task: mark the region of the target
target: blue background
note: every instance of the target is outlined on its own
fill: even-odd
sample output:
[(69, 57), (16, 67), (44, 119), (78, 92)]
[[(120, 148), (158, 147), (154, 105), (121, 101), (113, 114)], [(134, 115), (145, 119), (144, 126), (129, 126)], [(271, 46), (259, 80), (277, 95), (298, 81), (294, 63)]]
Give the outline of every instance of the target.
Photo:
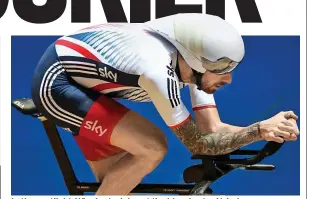
[[(218, 91), (215, 96), (221, 118), (225, 122), (236, 125), (246, 126), (258, 121), (266, 119), (283, 110), (292, 110), (299, 116), (300, 100), (300, 86), (299, 37), (287, 36), (245, 36), (246, 56), (239, 68), (233, 73), (233, 83)], [(55, 158), (50, 145), (40, 121), (22, 115), (12, 108), (12, 195), (64, 195), (68, 194)], [(246, 171), (238, 170), (231, 173), (212, 185), (215, 192), (230, 195), (300, 195), (300, 145), (299, 141), (286, 143), (278, 153), (268, 158), (263, 162), (274, 164), (277, 168), (272, 172)], [(154, 107), (151, 103), (139, 104), (123, 101), (124, 104), (151, 120), (165, 132), (169, 143), (169, 151), (165, 158), (155, 171), (144, 178), (143, 182), (150, 183), (183, 183), (182, 173), (185, 168), (197, 162), (189, 159), (191, 155), (171, 131), (167, 128)], [(51, 36), (47, 37), (21, 37), (12, 37), (12, 99), (24, 97), (30, 97), (30, 84), (33, 70), (45, 49), (58, 37)], [(60, 131), (78, 177), (82, 181), (95, 181), (91, 171), (70, 134), (64, 131)], [(184, 88), (182, 95), (184, 102), (189, 108), (190, 102), (188, 90)], [(259, 148), (266, 142), (258, 142), (245, 148)]]

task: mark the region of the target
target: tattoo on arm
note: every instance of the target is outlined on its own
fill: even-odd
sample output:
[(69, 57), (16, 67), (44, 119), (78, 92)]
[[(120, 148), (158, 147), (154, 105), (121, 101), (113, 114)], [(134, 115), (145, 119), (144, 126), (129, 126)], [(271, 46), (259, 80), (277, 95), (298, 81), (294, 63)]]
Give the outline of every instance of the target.
[(190, 121), (179, 127), (172, 129), (177, 136), (187, 147), (193, 154), (216, 155), (221, 155), (229, 153), (238, 149), (255, 141), (262, 140), (259, 130), (259, 125), (260, 124), (256, 123), (245, 128), (240, 131), (236, 132), (220, 132), (210, 133), (206, 132), (204, 133), (199, 131), (196, 125), (196, 123), (192, 118)]

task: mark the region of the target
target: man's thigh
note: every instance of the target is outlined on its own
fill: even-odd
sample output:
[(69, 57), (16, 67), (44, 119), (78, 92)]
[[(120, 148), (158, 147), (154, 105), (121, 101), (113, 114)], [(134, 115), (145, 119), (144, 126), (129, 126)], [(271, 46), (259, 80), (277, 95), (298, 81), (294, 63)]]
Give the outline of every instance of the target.
[[(166, 138), (163, 132), (157, 127), (148, 120), (139, 114), (133, 111), (128, 111), (120, 120), (115, 127), (111, 135), (109, 146), (112, 147), (116, 147), (123, 150), (112, 156), (106, 157), (93, 161), (88, 161), (89, 164), (93, 172), (96, 177), (97, 181), (101, 182), (105, 175), (114, 164), (127, 154), (130, 154), (135, 156), (139, 156), (143, 158), (147, 161), (149, 160), (160, 161), (166, 152), (167, 148), (167, 143)], [(99, 145), (95, 143), (88, 143), (84, 138), (84, 143), (80, 144), (80, 146), (85, 146), (85, 150), (91, 150), (100, 154), (100, 150), (104, 152), (106, 145)], [(145, 162), (146, 165), (150, 162)]]
[[(92, 106), (91, 110), (88, 111), (78, 134), (75, 139), (85, 155), (87, 160), (102, 160), (123, 152), (127, 152), (133, 155), (140, 156), (138, 155), (146, 156), (157, 155), (157, 151), (160, 154), (165, 153), (167, 146), (166, 138), (163, 132), (151, 122), (136, 112), (129, 110), (121, 104), (109, 98), (102, 96), (101, 100), (97, 100), (97, 104)], [(150, 153), (156, 153), (154, 154), (148, 154)]]
[[(167, 151), (167, 141), (164, 133), (150, 121), (134, 111), (130, 110), (117, 120), (117, 122), (109, 134), (108, 138), (104, 137), (102, 138), (89, 130), (85, 130), (81, 129), (78, 136), (75, 136), (75, 139), (82, 151), (86, 157), (86, 159), (95, 162), (100, 161), (105, 163), (104, 159), (119, 159), (115, 155), (127, 152), (135, 156), (141, 156), (148, 157), (151, 159), (157, 155), (161, 155)], [(116, 108), (114, 111), (109, 111), (110, 117), (99, 117), (95, 120), (101, 120), (106, 121), (113, 120), (113, 114), (118, 115)], [(109, 127), (103, 122), (101, 122), (102, 127), (107, 128)]]

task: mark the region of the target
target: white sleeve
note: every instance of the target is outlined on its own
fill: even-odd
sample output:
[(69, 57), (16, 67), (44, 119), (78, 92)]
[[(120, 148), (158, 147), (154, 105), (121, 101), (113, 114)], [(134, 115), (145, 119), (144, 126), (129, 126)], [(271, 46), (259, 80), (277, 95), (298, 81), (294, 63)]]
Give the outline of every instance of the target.
[(191, 97), (191, 102), (193, 110), (200, 110), (206, 108), (211, 108), (216, 107), (215, 99), (213, 94), (208, 94), (205, 92), (201, 90), (198, 90), (196, 85), (192, 84), (189, 84), (190, 93)]
[(173, 70), (169, 69), (169, 64), (168, 67), (159, 67), (157, 66), (156, 70), (149, 71), (143, 74), (140, 78), (139, 83), (142, 88), (147, 92), (149, 96), (152, 100), (159, 113), (165, 122), (170, 128), (174, 128), (181, 125), (185, 122), (191, 117), (189, 112), (183, 103), (181, 99), (180, 93), (179, 82), (178, 78), (176, 74)]

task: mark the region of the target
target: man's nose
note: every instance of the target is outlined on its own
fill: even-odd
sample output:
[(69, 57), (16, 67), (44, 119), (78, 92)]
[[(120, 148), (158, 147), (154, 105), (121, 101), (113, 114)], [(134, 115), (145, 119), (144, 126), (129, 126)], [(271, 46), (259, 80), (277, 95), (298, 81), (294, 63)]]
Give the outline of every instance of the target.
[(232, 74), (230, 73), (226, 73), (224, 76), (223, 81), (224, 79), (225, 83), (230, 84), (232, 83)]

